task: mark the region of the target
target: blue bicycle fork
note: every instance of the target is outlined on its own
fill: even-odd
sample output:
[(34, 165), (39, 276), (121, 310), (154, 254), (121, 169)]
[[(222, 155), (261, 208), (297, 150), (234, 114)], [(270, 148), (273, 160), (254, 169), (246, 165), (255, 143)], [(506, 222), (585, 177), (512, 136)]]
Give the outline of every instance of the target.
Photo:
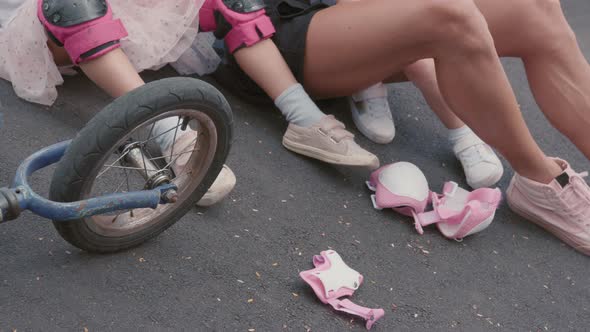
[(160, 204), (174, 203), (177, 199), (176, 185), (169, 183), (164, 183), (153, 189), (133, 192), (112, 194), (80, 201), (63, 203), (51, 201), (35, 193), (28, 183), (28, 177), (37, 171), (56, 163), (61, 159), (69, 145), (71, 141), (65, 141), (40, 150), (29, 157), (19, 166), (12, 187), (8, 188), (0, 188), (0, 223), (16, 219), (22, 211), (29, 210), (42, 217), (56, 221), (67, 221), (116, 211), (143, 208), (150, 208), (154, 209)]

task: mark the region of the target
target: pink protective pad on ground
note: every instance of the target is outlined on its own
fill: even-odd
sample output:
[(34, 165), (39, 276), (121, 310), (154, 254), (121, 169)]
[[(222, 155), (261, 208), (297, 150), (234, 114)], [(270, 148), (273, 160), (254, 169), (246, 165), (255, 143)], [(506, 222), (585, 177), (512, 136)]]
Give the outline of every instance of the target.
[(492, 222), (501, 199), (502, 195), (500, 189), (481, 188), (470, 192), (461, 188), (455, 182), (448, 182), (444, 185), (442, 197), (433, 193), (433, 211), (415, 214), (416, 228), (419, 233), (422, 233), (422, 226), (425, 226), (436, 223), (439, 230), (445, 237), (458, 240), (481, 231), (488, 227)]
[[(423, 227), (432, 224), (436, 223), (439, 230), (445, 237), (458, 240), (483, 230), (491, 224), (502, 196), (499, 189), (483, 188), (470, 192), (461, 188), (454, 182), (445, 183), (442, 196), (430, 191), (425, 176), (415, 165), (405, 162), (398, 162), (381, 167), (372, 173), (366, 185), (376, 193), (370, 197), (376, 209), (391, 208), (397, 212), (414, 218), (416, 231), (420, 234), (424, 234)], [(432, 202), (433, 211), (425, 212), (428, 202)]]
[(261, 9), (250, 13), (239, 13), (230, 9), (224, 4), (222, 0), (206, 0), (199, 13), (200, 27), (202, 31), (213, 31), (217, 29), (217, 25), (215, 12), (221, 13), (225, 19), (232, 27), (230, 31), (225, 35), (224, 39), (231, 54), (242, 46), (251, 46), (262, 40), (272, 37), (275, 33), (275, 29), (269, 17), (265, 15), (265, 10)]
[[(66, 27), (55, 26), (44, 17), (42, 6), (43, 0), (38, 0), (38, 9), (37, 14), (39, 19), (47, 30), (63, 45), (74, 64), (78, 64), (82, 62), (92, 60), (120, 47), (119, 40), (127, 36), (127, 32), (120, 20), (113, 20), (112, 10), (109, 5), (106, 15), (84, 23)], [(110, 43), (114, 43), (94, 53), (86, 55), (84, 54), (102, 46)]]
[(384, 315), (383, 309), (372, 309), (360, 306), (353, 303), (347, 299), (341, 300), (338, 298), (346, 296), (351, 296), (363, 281), (363, 277), (356, 271), (347, 266), (337, 252), (331, 250), (326, 251), (322, 251), (321, 254), (313, 257), (314, 269), (301, 272), (300, 275), (303, 280), (311, 286), (317, 296), (323, 303), (331, 305), (334, 309), (361, 317), (367, 321), (366, 326), (369, 330), (374, 323)]

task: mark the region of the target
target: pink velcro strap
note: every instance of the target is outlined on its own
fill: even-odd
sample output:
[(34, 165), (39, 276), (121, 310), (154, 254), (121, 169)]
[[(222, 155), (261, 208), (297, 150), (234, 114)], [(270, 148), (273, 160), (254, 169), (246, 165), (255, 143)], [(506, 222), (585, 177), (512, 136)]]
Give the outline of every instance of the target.
[(371, 329), (372, 325), (379, 319), (384, 316), (384, 309), (372, 309), (357, 305), (347, 299), (341, 300), (337, 299), (333, 299), (329, 301), (330, 305), (336, 310), (344, 312), (358, 316), (366, 320), (366, 328)]
[(436, 209), (432, 211), (420, 213), (416, 213), (412, 211), (412, 214), (414, 218), (416, 231), (421, 235), (424, 233), (423, 228), (423, 226), (427, 226), (441, 221), (441, 218)]
[(438, 222), (442, 219), (438, 212), (435, 210), (431, 211), (417, 214), (415, 216), (419, 222), (420, 226), (426, 226), (437, 223)]
[(100, 54), (119, 46), (110, 47), (86, 59), (81, 59), (81, 55), (107, 43), (120, 40), (128, 35), (126, 30), (120, 20), (105, 20), (81, 30), (66, 39), (64, 43), (64, 46), (74, 64), (78, 64), (84, 60), (89, 60), (96, 57)]
[(275, 29), (269, 17), (265, 15), (261, 15), (252, 20), (235, 25), (230, 32), (226, 35), (225, 40), (229, 49), (230, 53), (232, 53), (242, 46), (252, 46), (260, 41), (271, 37), (275, 33)]

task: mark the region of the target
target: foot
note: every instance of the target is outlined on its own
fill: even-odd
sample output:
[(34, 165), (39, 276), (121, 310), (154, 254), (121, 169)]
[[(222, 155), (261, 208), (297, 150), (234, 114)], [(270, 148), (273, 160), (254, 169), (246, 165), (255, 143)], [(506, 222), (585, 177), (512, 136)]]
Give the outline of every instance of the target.
[(233, 172), (227, 165), (223, 165), (221, 171), (209, 189), (202, 198), (198, 201), (196, 205), (202, 207), (208, 207), (213, 205), (220, 201), (224, 198), (232, 191), (235, 186), (236, 182), (236, 178)]
[(387, 97), (387, 90), (385, 86), (380, 83), (358, 93), (348, 98), (352, 114), (353, 120), (359, 131), (372, 141), (381, 144), (386, 144), (391, 142), (395, 135), (395, 128)]
[(453, 150), (456, 156), (461, 163), (465, 174), (468, 185), (474, 189), (486, 187), (491, 187), (497, 183), (501, 178), (503, 174), (503, 165), (491, 147), (485, 143), (476, 135), (471, 131), (454, 142), (453, 146)]
[(327, 115), (320, 122), (310, 127), (302, 127), (294, 124), (290, 124), (283, 138), (283, 145), (288, 149), (294, 152), (329, 163), (350, 166), (361, 166), (373, 168), (378, 168), (379, 164), (378, 158), (373, 154), (365, 150), (355, 143), (353, 134), (345, 130), (345, 126), (331, 115)]
[[(195, 148), (197, 137), (197, 131), (189, 130), (179, 133), (174, 145), (171, 144), (163, 149), (163, 156), (175, 155), (171, 158), (176, 158), (170, 165), (176, 176), (178, 181), (182, 181), (182, 177), (187, 174), (184, 170)], [(213, 205), (225, 198), (233, 189), (236, 183), (236, 177), (229, 167), (224, 165), (221, 171), (211, 186), (201, 199), (197, 202), (196, 206), (207, 207)], [(171, 161), (167, 157), (167, 162)]]
[(563, 173), (547, 184), (539, 183), (516, 174), (513, 178), (507, 191), (507, 201), (511, 209), (516, 213), (542, 227), (585, 255), (590, 255), (590, 187), (583, 179), (588, 173), (576, 173), (564, 160), (554, 159), (557, 164), (563, 169)]

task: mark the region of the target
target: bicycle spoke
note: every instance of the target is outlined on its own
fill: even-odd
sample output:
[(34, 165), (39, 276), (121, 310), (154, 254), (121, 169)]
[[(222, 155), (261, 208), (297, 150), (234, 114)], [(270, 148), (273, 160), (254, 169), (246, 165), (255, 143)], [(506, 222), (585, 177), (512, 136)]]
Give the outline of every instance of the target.
[(174, 130), (181, 126), (179, 125), (176, 126), (171, 128), (158, 135), (153, 137), (148, 140), (140, 142), (142, 144), (147, 144), (147, 143), (172, 131), (173, 130)]
[(156, 123), (156, 120), (151, 126), (150, 130), (147, 137), (145, 141), (147, 141), (145, 142), (149, 141), (150, 138)]
[[(180, 155), (184, 154), (181, 152), (177, 157), (172, 160), (167, 164), (164, 167), (164, 169), (166, 169), (170, 167), (178, 158), (179, 160)], [(197, 140), (198, 137), (194, 138), (189, 145), (194, 144)]]
[[(177, 134), (178, 130), (175, 130), (173, 140), (172, 146), (170, 154), (170, 159), (172, 159), (172, 156), (174, 152), (174, 149), (176, 141)], [(181, 119), (182, 118), (178, 117), (178, 120), (176, 129), (178, 129), (178, 128), (180, 124)]]
[[(124, 171), (126, 178), (127, 191), (128, 193), (131, 192), (130, 186), (129, 183), (129, 177), (127, 171), (128, 170), (124, 170)], [(132, 218), (134, 217), (133, 210), (132, 208), (130, 211), (130, 217)]]
[[(188, 165), (192, 159), (194, 154), (192, 154), (187, 162), (187, 163), (183, 168), (183, 169), (180, 174), (176, 175), (175, 177), (176, 179), (180, 178), (183, 174), (187, 173), (187, 169), (189, 169)], [(201, 149), (197, 147), (198, 148), (191, 151), (197, 151)], [(198, 142), (196, 142), (196, 145), (198, 145)], [(195, 137), (195, 141), (197, 140)], [(177, 158), (179, 158), (178, 156)]]
[[(193, 150), (182, 152), (172, 155), (173, 156), (178, 156), (193, 152), (201, 150), (199, 149), (193, 149)], [(148, 161), (152, 161), (164, 159), (168, 158), (168, 156), (159, 156), (161, 157), (148, 158)]]
[(106, 169), (97, 175), (96, 179), (97, 179), (103, 175), (107, 170), (108, 172), (108, 168), (112, 167), (116, 167), (115, 164), (119, 162), (127, 155), (128, 151), (124, 151), (126, 152), (124, 153), (111, 164), (107, 166), (103, 165), (103, 167), (106, 167)]
[[(117, 193), (122, 186), (123, 186), (124, 182), (123, 182), (119, 183), (119, 184), (115, 190), (114, 193)], [(128, 171), (124, 170), (126, 174), (126, 172)]]
[[(120, 169), (135, 170), (142, 171), (145, 169), (143, 168), (134, 167), (122, 166), (114, 165), (110, 165), (108, 166), (104, 166), (102, 167), (113, 168)], [(98, 179), (98, 176), (97, 177)]]
[(140, 149), (140, 151), (142, 159), (143, 167), (144, 165), (145, 177), (147, 178), (149, 177), (147, 169), (147, 166), (145, 161), (145, 157), (142, 149)]

